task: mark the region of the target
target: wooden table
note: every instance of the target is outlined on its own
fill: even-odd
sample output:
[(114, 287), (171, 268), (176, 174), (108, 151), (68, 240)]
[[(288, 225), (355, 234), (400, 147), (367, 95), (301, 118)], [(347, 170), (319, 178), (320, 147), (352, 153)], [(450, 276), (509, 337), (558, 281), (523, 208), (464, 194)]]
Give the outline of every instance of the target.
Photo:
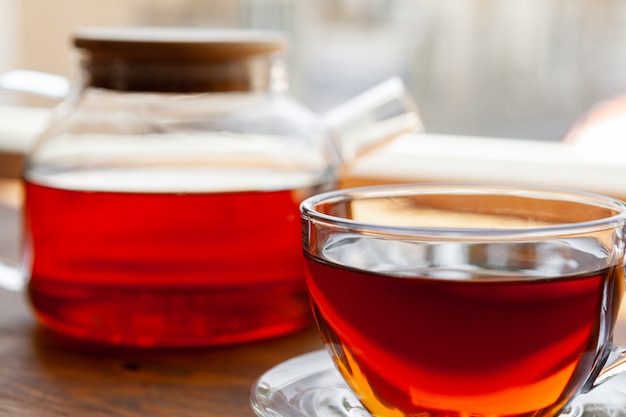
[[(0, 289), (0, 416), (28, 417), (79, 416), (84, 417), (133, 416), (165, 416), (250, 417), (255, 416), (249, 405), (249, 392), (254, 381), (271, 367), (300, 354), (322, 348), (322, 344), (313, 326), (296, 334), (266, 341), (226, 347), (162, 351), (112, 350), (81, 345), (45, 330), (37, 324), (22, 293)], [(18, 256), (19, 214), (19, 190), (15, 184), (0, 180), (0, 258), (15, 262)]]
[[(31, 417), (73, 416), (94, 417), (122, 416), (129, 417), (149, 416), (188, 417), (198, 416), (217, 417), (254, 417), (249, 404), (249, 391), (255, 380), (271, 367), (300, 354), (322, 348), (315, 329), (311, 327), (296, 334), (267, 341), (215, 348), (162, 351), (116, 350), (83, 346), (45, 330), (35, 322), (23, 293), (0, 289), (0, 416)], [(18, 257), (18, 248), (20, 198), (17, 184), (0, 180), (0, 257), (16, 262)], [(626, 321), (623, 313), (617, 329), (616, 343), (626, 343)]]
[(143, 351), (123, 350), (115, 351), (86, 347), (45, 331), (36, 324), (21, 294), (0, 290), (0, 415), (20, 417), (75, 416), (190, 416), (249, 417), (254, 415), (249, 405), (249, 394), (252, 383), (269, 368), (289, 358), (321, 347), (317, 334), (312, 328), (294, 335), (268, 341), (228, 347), (174, 351)]

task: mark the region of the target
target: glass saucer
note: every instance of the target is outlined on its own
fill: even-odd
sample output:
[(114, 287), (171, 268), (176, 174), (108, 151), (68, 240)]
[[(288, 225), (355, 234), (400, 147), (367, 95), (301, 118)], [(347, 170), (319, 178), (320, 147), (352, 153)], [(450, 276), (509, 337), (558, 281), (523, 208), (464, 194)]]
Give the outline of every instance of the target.
[[(262, 375), (252, 387), (251, 394), (251, 407), (259, 417), (372, 417), (362, 405), (343, 380), (325, 350), (319, 350), (299, 356), (278, 365)], [(581, 395), (558, 417), (626, 417), (626, 373), (613, 378), (586, 394)]]

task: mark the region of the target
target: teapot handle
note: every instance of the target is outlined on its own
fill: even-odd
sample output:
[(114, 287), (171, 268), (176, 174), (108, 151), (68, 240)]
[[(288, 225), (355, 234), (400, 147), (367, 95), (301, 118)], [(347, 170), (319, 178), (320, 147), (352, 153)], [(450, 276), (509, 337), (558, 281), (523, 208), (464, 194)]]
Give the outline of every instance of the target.
[(69, 95), (70, 87), (70, 83), (68, 79), (62, 76), (37, 71), (23, 70), (14, 70), (0, 74), (0, 91), (32, 95), (40, 97), (58, 100), (62, 100)]
[(25, 281), (18, 267), (4, 260), (0, 259), (0, 288), (7, 290), (14, 291), (20, 291), (24, 288)]

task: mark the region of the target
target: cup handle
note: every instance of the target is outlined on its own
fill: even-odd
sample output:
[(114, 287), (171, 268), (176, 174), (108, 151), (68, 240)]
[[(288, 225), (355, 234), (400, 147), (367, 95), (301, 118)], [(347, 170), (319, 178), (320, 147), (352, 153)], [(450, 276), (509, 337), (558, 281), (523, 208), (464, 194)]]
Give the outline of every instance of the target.
[(587, 383), (583, 388), (582, 392), (585, 393), (593, 389), (614, 377), (625, 372), (626, 372), (626, 346), (617, 346), (611, 345), (611, 349), (603, 365), (595, 374), (590, 377)]
[(25, 281), (22, 274), (17, 266), (10, 263), (4, 260), (0, 259), (0, 288), (11, 291), (20, 291), (24, 288)]

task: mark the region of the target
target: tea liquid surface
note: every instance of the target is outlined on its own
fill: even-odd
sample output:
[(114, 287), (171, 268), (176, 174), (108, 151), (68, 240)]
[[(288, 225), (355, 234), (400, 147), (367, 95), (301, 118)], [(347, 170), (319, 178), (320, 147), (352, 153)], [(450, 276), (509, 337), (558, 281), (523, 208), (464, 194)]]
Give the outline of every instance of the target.
[(262, 192), (182, 193), (91, 191), (65, 189), (26, 182), (25, 227), (27, 256), (31, 258), (30, 299), (40, 320), (50, 327), (68, 335), (110, 343), (143, 346), (180, 346), (222, 344), (273, 336), (295, 330), (307, 324), (310, 316), (302, 263), (298, 204), (307, 190), (282, 190)]
[[(517, 280), (456, 281), (418, 277), (393, 277), (351, 269), (307, 257), (307, 279), (317, 321), (328, 349), (333, 351), (342, 375), (362, 393), (361, 401), (376, 416), (528, 415), (555, 414), (563, 404), (563, 394), (578, 388), (577, 374), (586, 372), (592, 365), (595, 351), (608, 335), (607, 330), (618, 311), (613, 311), (624, 290), (623, 266), (584, 275), (554, 280), (543, 280), (524, 276)], [(608, 309), (603, 310), (609, 317), (601, 318), (603, 299)]]

